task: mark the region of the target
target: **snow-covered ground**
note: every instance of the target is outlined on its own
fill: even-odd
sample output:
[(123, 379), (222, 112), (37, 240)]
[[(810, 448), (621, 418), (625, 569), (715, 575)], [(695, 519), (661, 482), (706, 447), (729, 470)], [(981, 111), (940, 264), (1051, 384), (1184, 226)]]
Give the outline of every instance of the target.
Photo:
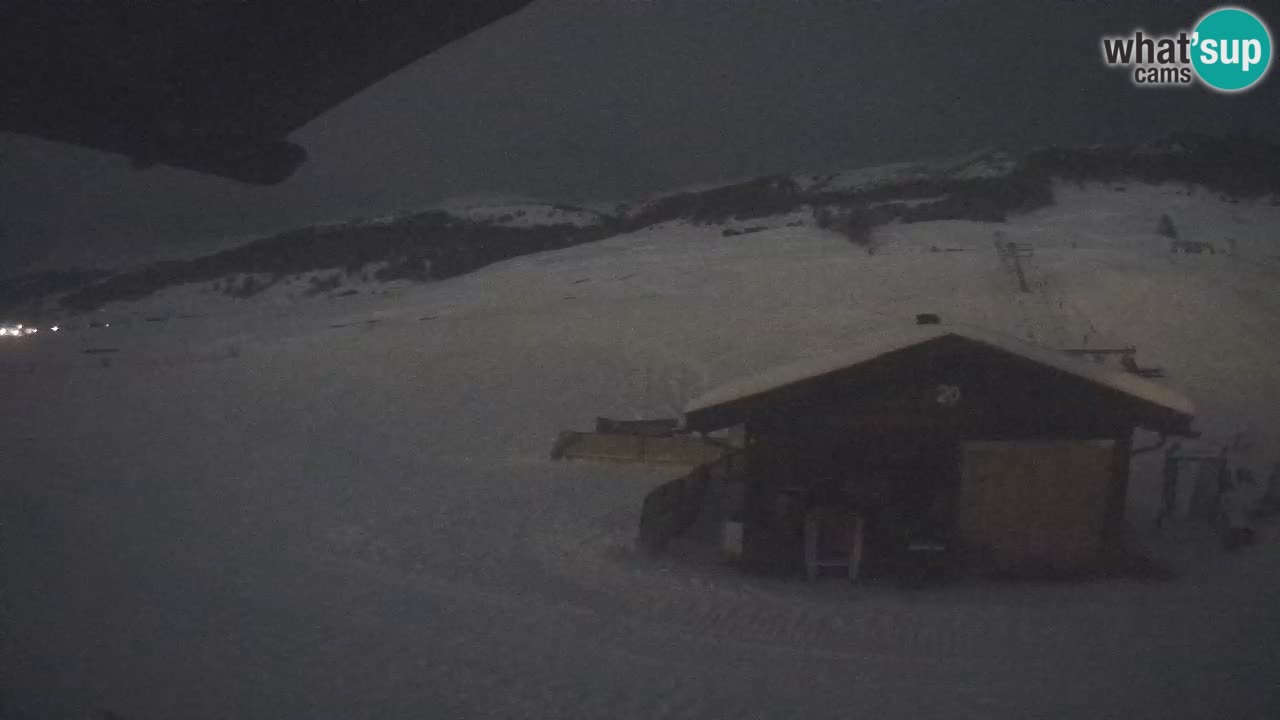
[[(587, 427), (594, 417), (668, 416), (697, 394), (734, 377), (849, 346), (867, 333), (910, 323), (917, 311), (1062, 346), (1135, 344), (1140, 364), (1165, 367), (1168, 384), (1195, 401), (1206, 436), (1219, 439), (1246, 428), (1255, 435), (1254, 470), (1264, 476), (1280, 444), (1280, 244), (1280, 209), (1265, 203), (1230, 204), (1201, 189), (1138, 186), (1058, 188), (1059, 204), (1000, 225), (954, 221), (878, 227), (874, 254), (814, 227), (771, 222), (766, 230), (725, 238), (721, 226), (666, 225), (562, 251), (521, 257), (442, 283), (392, 286), (339, 298), (276, 295), (202, 303), (200, 289), (175, 290), (100, 311), (121, 321), (0, 347), (0, 430), (1, 716), (72, 717), (103, 707), (129, 718), (994, 718), (1275, 718), (1280, 710), (1280, 565), (1276, 527), (1264, 527), (1261, 547), (1225, 556), (1211, 538), (1149, 539), (1176, 579), (1051, 585), (969, 584), (913, 594), (888, 588), (759, 580), (727, 570), (645, 558), (631, 550), (640, 501), (670, 470), (551, 462), (546, 455), (558, 429)], [(1185, 239), (1236, 238), (1235, 255), (1173, 256), (1153, 230), (1160, 213), (1170, 213)], [(1150, 526), (1159, 458), (1137, 460), (1129, 513), (1137, 528)], [(1035, 248), (1024, 269), (1036, 293), (1024, 294), (992, 248), (997, 234)]]

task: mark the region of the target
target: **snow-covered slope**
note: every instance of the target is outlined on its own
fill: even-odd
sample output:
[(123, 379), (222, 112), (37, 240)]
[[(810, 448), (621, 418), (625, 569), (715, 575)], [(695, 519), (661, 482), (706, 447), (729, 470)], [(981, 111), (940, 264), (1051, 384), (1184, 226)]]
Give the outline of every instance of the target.
[(450, 199), (433, 208), (316, 225), (261, 237), (233, 246), (212, 243), (203, 255), (190, 248), (134, 267), (34, 273), (0, 280), (0, 309), (8, 314), (36, 315), (93, 311), (113, 301), (134, 300), (191, 283), (220, 285), (226, 295), (243, 299), (317, 273), (374, 274), (374, 281), (430, 281), (451, 278), (509, 258), (568, 247), (643, 230), (690, 226), (715, 227), (726, 237), (807, 225), (843, 229), (853, 241), (867, 245), (867, 230), (895, 224), (947, 221), (1001, 222), (1054, 207), (1055, 188), (1102, 184), (1114, 188), (1137, 182), (1177, 188), (1185, 194), (1213, 194), (1229, 204), (1280, 199), (1280, 146), (1244, 139), (1180, 134), (1136, 146), (1040, 149), (1018, 154), (989, 150), (961, 156), (827, 174), (780, 174), (732, 182), (689, 187), (640, 202), (571, 207), (527, 198), (487, 195)]
[[(189, 287), (103, 308), (113, 326), (88, 328), (86, 315), (69, 332), (0, 348), (0, 453), (6, 469), (0, 488), (0, 573), (6, 579), (0, 664), (8, 678), (4, 709), (12, 718), (70, 716), (98, 706), (137, 718), (494, 717), (600, 718), (847, 717), (1264, 718), (1275, 709), (1275, 594), (1280, 591), (1276, 530), (1268, 527), (1254, 552), (1222, 557), (1210, 540), (1158, 549), (1181, 576), (1173, 581), (1047, 586), (960, 586), (912, 596), (886, 588), (765, 582), (725, 570), (640, 558), (631, 551), (640, 499), (668, 473), (644, 468), (549, 462), (545, 455), (558, 430), (588, 425), (595, 416), (643, 417), (675, 413), (692, 397), (732, 378), (846, 347), (868, 333), (910, 323), (918, 311), (1058, 346), (1136, 344), (1139, 364), (1165, 367), (1165, 383), (1195, 401), (1208, 440), (1252, 429), (1256, 452), (1246, 462), (1265, 475), (1280, 441), (1280, 251), (1273, 239), (1280, 208), (1177, 185), (1061, 183), (1056, 204), (997, 224), (956, 220), (879, 226), (870, 252), (818, 227), (765, 220), (766, 229), (726, 237), (724, 224), (669, 222), (579, 246), (507, 260), (449, 280), (332, 297), (291, 298), (285, 285), (241, 300)], [(1136, 528), (1148, 527), (1158, 483), (1158, 458), (1136, 461), (1129, 509)], [(1153, 229), (1167, 212), (1184, 239), (1235, 245), (1233, 254), (1175, 255)], [(996, 240), (1029, 245), (1027, 294), (993, 250)]]

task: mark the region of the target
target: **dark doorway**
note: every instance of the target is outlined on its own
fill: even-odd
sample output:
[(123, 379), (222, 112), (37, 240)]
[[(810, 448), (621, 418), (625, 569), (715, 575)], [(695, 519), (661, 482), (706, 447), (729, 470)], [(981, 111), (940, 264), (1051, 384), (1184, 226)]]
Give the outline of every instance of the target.
[(848, 488), (845, 493), (851, 508), (866, 518), (866, 554), (863, 571), (869, 576), (895, 575), (900, 569), (903, 554), (911, 541), (924, 538), (943, 541), (950, 535), (953, 503), (959, 484), (959, 445), (955, 438), (945, 433), (925, 431), (904, 431), (891, 433), (859, 434), (841, 448), (840, 454)]
[[(862, 574), (869, 577), (896, 575), (909, 542), (918, 537), (945, 539), (950, 535), (953, 503), (959, 484), (959, 444), (954, 436), (943, 431), (918, 430), (889, 432), (830, 431), (798, 433), (782, 443), (771, 444), (771, 452), (760, 460), (750, 493), (759, 510), (751, 515), (747, 535), (752, 537), (760, 558), (773, 555), (767, 563), (787, 575), (798, 570), (803, 558), (802, 531), (805, 513), (818, 508), (825, 512), (852, 513), (862, 518)], [(761, 548), (757, 543), (776, 544), (772, 549)]]

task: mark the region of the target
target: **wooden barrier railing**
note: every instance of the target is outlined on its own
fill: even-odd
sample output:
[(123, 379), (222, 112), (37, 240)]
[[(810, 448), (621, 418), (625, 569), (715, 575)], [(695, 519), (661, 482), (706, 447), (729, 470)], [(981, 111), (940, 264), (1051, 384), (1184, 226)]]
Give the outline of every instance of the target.
[(715, 482), (725, 481), (745, 469), (745, 454), (740, 451), (730, 451), (714, 461), (700, 465), (685, 475), (665, 483), (649, 493), (645, 498), (642, 507), (639, 529), (638, 544), (640, 548), (652, 552), (661, 552), (670, 540), (684, 532), (696, 521), (703, 508), (708, 488)]
[(605, 433), (565, 431), (560, 434), (551, 450), (551, 459), (573, 459), (618, 462), (696, 466), (713, 461), (722, 455), (730, 446), (710, 439), (687, 435), (677, 435), (668, 437), (621, 433)]

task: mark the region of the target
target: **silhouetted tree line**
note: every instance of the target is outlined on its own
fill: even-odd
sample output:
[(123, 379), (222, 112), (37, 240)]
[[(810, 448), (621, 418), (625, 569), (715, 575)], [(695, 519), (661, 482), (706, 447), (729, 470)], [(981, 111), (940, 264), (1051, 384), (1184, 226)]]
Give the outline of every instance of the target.
[(1104, 148), (1052, 148), (1031, 152), (1022, 161), (1022, 166), (1032, 173), (1057, 176), (1070, 180), (1087, 180), (1104, 181), (1137, 180), (1150, 183), (1181, 182), (1198, 184), (1236, 198), (1255, 198), (1280, 192), (1280, 145), (1244, 136), (1217, 137), (1195, 133), (1174, 133), (1146, 150), (1120, 147)]

